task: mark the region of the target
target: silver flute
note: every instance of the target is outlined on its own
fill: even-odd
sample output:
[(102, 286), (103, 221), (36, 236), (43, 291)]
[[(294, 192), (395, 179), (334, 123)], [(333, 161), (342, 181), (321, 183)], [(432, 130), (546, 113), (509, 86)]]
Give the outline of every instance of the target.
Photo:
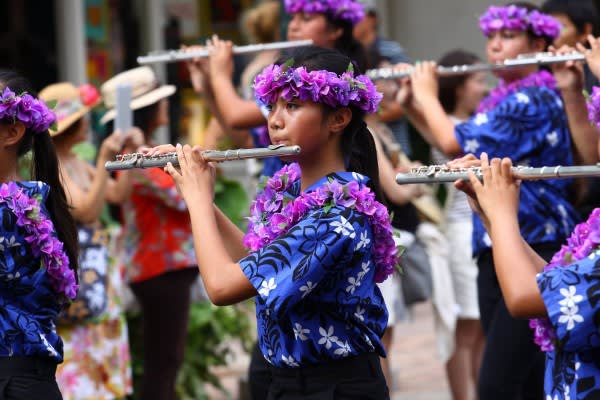
[[(488, 71), (526, 66), (531, 65), (543, 65), (571, 61), (584, 61), (585, 57), (582, 53), (576, 52), (560, 55), (547, 52), (541, 52), (543, 53), (523, 54), (515, 58), (502, 61), (504, 62), (491, 64), (485, 63), (481, 63), (451, 66), (438, 66), (436, 69), (438, 76), (451, 76), (460, 75), (483, 71)], [(402, 70), (392, 67), (386, 67), (367, 70), (366, 74), (371, 80), (390, 79), (399, 79), (409, 77), (413, 71), (412, 69)]]
[[(445, 183), (469, 179), (469, 172), (473, 172), (478, 179), (482, 180), (482, 171), (480, 167), (463, 168), (449, 168), (443, 165), (432, 165), (412, 168), (409, 173), (400, 173), (396, 175), (396, 182), (401, 185), (405, 184), (440, 183)], [(512, 167), (512, 173), (514, 177), (523, 180), (555, 179), (560, 178), (591, 177), (600, 177), (600, 163), (593, 165), (571, 166), (550, 166), (538, 167), (518, 166)]]
[[(255, 158), (278, 157), (296, 155), (301, 152), (301, 148), (297, 146), (272, 145), (265, 148), (256, 148), (225, 150), (224, 151), (214, 150), (206, 150), (202, 151), (203, 158), (207, 161), (217, 162)], [(133, 153), (118, 155), (115, 161), (109, 161), (105, 163), (105, 168), (109, 171), (124, 170), (138, 168), (151, 168), (156, 167), (163, 168), (169, 163), (175, 166), (180, 166), (176, 151), (164, 154), (149, 156), (139, 153)]]
[[(147, 64), (178, 62), (197, 58), (208, 57), (210, 53), (206, 48), (194, 50), (167, 50), (150, 52), (145, 56), (141, 56), (137, 57), (137, 62), (142, 65)], [(313, 44), (313, 40), (308, 40), (286, 41), (261, 44), (256, 44), (240, 46), (233, 46), (233, 54), (254, 53), (269, 50), (279, 50), (298, 47), (309, 46)]]

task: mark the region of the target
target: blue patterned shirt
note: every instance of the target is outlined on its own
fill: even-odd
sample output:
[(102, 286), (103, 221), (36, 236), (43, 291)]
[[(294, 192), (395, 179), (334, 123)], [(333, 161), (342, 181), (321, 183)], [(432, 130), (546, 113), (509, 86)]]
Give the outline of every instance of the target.
[(557, 335), (558, 340), (557, 351), (546, 353), (545, 385), (544, 389), (548, 399), (557, 400), (580, 399), (600, 399), (600, 250), (596, 252), (572, 265), (564, 268), (557, 268), (538, 274), (537, 281), (544, 302), (548, 312), (548, 316)]
[[(25, 230), (17, 226), (15, 214), (3, 204), (0, 207), (0, 246), (2, 250), (0, 261), (0, 357), (23, 356), (33, 356), (53, 359), (58, 363), (62, 362), (63, 344), (56, 331), (54, 321), (61, 308), (59, 296), (51, 285), (50, 277), (42, 267), (40, 257), (34, 257), (28, 243), (24, 240)], [(39, 182), (18, 182), (30, 198), (41, 193), (42, 197), (40, 212), (48, 216), (45, 204), (50, 188), (46, 184)]]
[[(324, 362), (368, 352), (376, 352), (383, 356), (385, 352), (380, 339), (387, 325), (387, 310), (380, 291), (374, 281), (375, 267), (372, 255), (373, 235), (367, 216), (351, 208), (336, 206), (328, 210), (314, 209), (286, 233), (263, 248), (249, 255), (240, 261), (241, 268), (257, 291), (256, 306), (259, 345), (265, 358), (273, 365), (281, 367), (295, 367)], [(354, 179), (363, 185), (368, 181), (366, 177), (348, 172), (341, 172), (326, 176), (306, 190), (314, 191), (332, 178), (344, 184)], [(297, 197), (300, 193), (300, 180), (290, 190), (290, 196)]]
[[(515, 165), (520, 165), (536, 167), (561, 165), (568, 166), (573, 164), (570, 134), (562, 100), (556, 92), (546, 87), (526, 87), (508, 97), (491, 111), (477, 114), (468, 121), (455, 127), (455, 135), (464, 153), (472, 153), (478, 157), (484, 151), (491, 157), (510, 157)], [(562, 242), (572, 230), (578, 217), (568, 198), (572, 179), (553, 179), (551, 180), (523, 181), (521, 185), (518, 217), (522, 235), (528, 244), (537, 244), (551, 242)], [(475, 256), (491, 246), (491, 241), (479, 217), (474, 214), (473, 241), (473, 252)]]

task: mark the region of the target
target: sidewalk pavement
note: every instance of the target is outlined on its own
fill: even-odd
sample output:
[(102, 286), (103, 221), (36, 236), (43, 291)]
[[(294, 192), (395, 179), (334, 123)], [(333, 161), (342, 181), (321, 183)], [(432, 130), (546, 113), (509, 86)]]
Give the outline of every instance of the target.
[[(414, 320), (398, 324), (395, 328), (394, 338), (391, 351), (389, 353), (394, 379), (393, 383), (388, 383), (391, 391), (390, 396), (391, 400), (451, 400), (444, 368), (437, 356), (434, 330), (432, 305), (428, 302), (416, 306), (414, 312)], [(245, 400), (246, 398), (240, 395), (240, 388), (245, 382), (249, 357), (236, 350), (237, 356), (226, 368), (220, 368), (215, 371), (232, 397), (228, 397), (214, 390), (209, 390), (210, 400)]]

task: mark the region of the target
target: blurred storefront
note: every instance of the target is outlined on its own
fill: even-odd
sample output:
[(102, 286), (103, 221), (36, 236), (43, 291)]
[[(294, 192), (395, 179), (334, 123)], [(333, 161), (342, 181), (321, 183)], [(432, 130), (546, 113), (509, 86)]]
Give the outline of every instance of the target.
[[(78, 84), (88, 82), (97, 86), (118, 72), (138, 66), (136, 57), (161, 49), (176, 49), (182, 44), (201, 44), (213, 33), (238, 43), (243, 44), (238, 22), (241, 13), (253, 4), (255, 0), (55, 0), (47, 1), (25, 0), (0, 0), (0, 13), (8, 17), (0, 30), (0, 67), (17, 69), (30, 79), (37, 90), (52, 82), (67, 80)], [(184, 63), (172, 64), (158, 64), (153, 66), (161, 80), (176, 85), (178, 89), (171, 102), (171, 126), (162, 139), (173, 143), (180, 139), (196, 143), (201, 142), (203, 130), (208, 118), (201, 97), (197, 96), (191, 88)]]

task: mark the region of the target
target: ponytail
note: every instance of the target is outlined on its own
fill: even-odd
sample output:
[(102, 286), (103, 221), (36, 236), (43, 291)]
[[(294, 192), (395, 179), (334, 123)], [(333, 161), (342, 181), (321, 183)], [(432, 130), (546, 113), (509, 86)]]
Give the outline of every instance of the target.
[(75, 275), (77, 278), (78, 260), (78, 251), (79, 251), (77, 230), (75, 222), (70, 213), (70, 209), (66, 197), (59, 175), (58, 161), (52, 139), (48, 133), (31, 133), (29, 132), (25, 135), (31, 135), (32, 147), (32, 173), (33, 179), (47, 183), (50, 189), (46, 202), (46, 206), (54, 225), (58, 238), (64, 244), (64, 250), (69, 258), (70, 268), (75, 271)]
[(372, 135), (363, 119), (362, 113), (351, 107), (353, 115), (351, 122), (346, 128), (341, 141), (342, 151), (345, 160), (347, 160), (347, 170), (359, 173), (370, 178), (368, 186), (375, 194), (377, 201), (385, 205), (385, 199), (379, 178), (379, 173), (376, 146)]

